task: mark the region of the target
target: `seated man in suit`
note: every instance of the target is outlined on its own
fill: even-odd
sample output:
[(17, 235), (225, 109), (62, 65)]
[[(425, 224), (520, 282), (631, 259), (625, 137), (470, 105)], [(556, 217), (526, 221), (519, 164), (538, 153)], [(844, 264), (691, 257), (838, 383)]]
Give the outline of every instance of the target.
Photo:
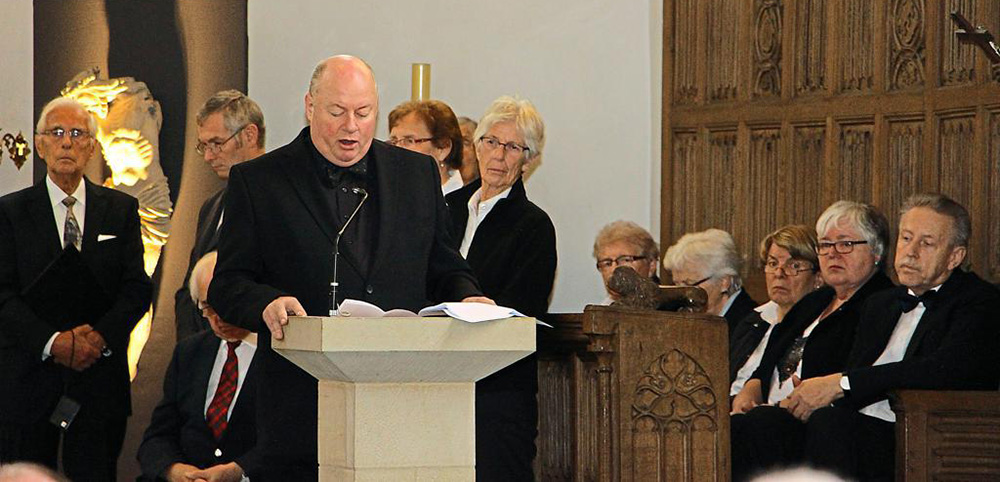
[(1000, 291), (971, 272), (959, 268), (965, 260), (972, 227), (966, 208), (940, 194), (917, 194), (904, 202), (896, 247), (895, 270), (902, 286), (876, 293), (866, 302), (845, 371), (802, 381), (782, 405), (789, 412), (788, 422), (771, 433), (796, 438), (787, 446), (802, 447), (804, 461), (861, 480), (892, 480), (894, 467), (894, 414), (887, 401), (888, 392), (899, 389), (996, 390), (1000, 376), (1000, 357), (996, 345), (1000, 327), (994, 318), (1000, 307)]
[(144, 270), (137, 199), (93, 183), (83, 176), (87, 164), (94, 153), (96, 121), (80, 102), (69, 98), (57, 98), (44, 106), (35, 129), (36, 152), (46, 165), (46, 177), (35, 185), (0, 198), (0, 463), (22, 460), (36, 462), (55, 469), (60, 451), (63, 471), (74, 480), (115, 480), (117, 464), (131, 407), (127, 348), (131, 331), (149, 307), (153, 285)]
[[(265, 128), (263, 115), (257, 103), (237, 90), (225, 90), (216, 93), (207, 99), (196, 116), (198, 144), (195, 149), (218, 177), (224, 182), (228, 181), (230, 169), (235, 165), (260, 156), (265, 153)], [(223, 198), (226, 191), (224, 186), (220, 191), (208, 198), (200, 207), (194, 243), (191, 251), (188, 272), (182, 285), (175, 295), (175, 313), (176, 337), (178, 341), (194, 333), (207, 330), (209, 326), (198, 307), (192, 302), (193, 296), (188, 287), (194, 265), (207, 253), (217, 249), (219, 228), (223, 218)]]
[(155, 409), (138, 452), (144, 480), (186, 481), (190, 480), (239, 481), (255, 467), (257, 451), (253, 449), (256, 441), (255, 410), (256, 365), (253, 361), (256, 348), (256, 335), (223, 321), (205, 301), (218, 254), (212, 251), (199, 260), (192, 271), (190, 286), (192, 297), (210, 323), (211, 330), (198, 333), (179, 342), (165, 376), (163, 397)]

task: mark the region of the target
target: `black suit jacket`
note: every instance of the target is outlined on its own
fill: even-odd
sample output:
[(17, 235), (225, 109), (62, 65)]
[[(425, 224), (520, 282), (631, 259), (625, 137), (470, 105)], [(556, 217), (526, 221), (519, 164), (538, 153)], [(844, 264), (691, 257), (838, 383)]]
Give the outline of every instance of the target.
[(971, 272), (955, 270), (939, 290), (934, 303), (927, 308), (918, 323), (901, 361), (872, 366), (885, 349), (902, 312), (898, 297), (907, 290), (903, 286), (873, 295), (864, 306), (861, 322), (848, 361), (846, 372), (850, 381), (851, 391), (837, 403), (858, 409), (885, 398), (888, 391), (897, 389), (996, 390), (1000, 379), (1000, 325), (996, 318), (1000, 310), (1000, 291)]
[[(263, 308), (283, 294), (297, 297), (309, 315), (327, 316), (329, 308), (329, 284), (333, 279), (332, 255), (339, 222), (326, 201), (324, 187), (316, 173), (308, 126), (288, 145), (232, 168), (226, 196), (226, 218), (220, 233), (218, 261), (208, 300), (224, 320), (259, 332), (263, 379), (258, 400), (265, 418), (258, 425), (258, 443), (263, 445), (273, 474), (262, 477), (280, 480), (298, 468), (310, 468), (300, 476), (315, 479), (317, 392), (316, 379), (271, 351), (270, 334), (262, 320)], [(338, 298), (362, 299), (386, 309), (399, 308), (417, 310), (433, 302), (457, 300), (482, 293), (469, 267), (448, 241), (448, 218), (435, 163), (431, 158), (374, 140), (368, 154), (369, 168), (375, 168), (377, 189), (369, 203), (378, 203), (378, 246), (372, 246), (371, 269), (359, 271), (348, 255), (340, 257)]]
[[(44, 179), (33, 186), (0, 198), (0, 368), (0, 423), (32, 423), (47, 419), (63, 392), (80, 402), (84, 410), (97, 411), (111, 419), (127, 416), (131, 412), (129, 375), (127, 364), (127, 345), (133, 327), (150, 306), (152, 284), (144, 270), (137, 200), (127, 194), (95, 185), (84, 179), (86, 194), (84, 230), (80, 255), (111, 302), (110, 307), (89, 323), (102, 335), (111, 351), (111, 356), (102, 358), (80, 374), (54, 363), (52, 357), (43, 362), (41, 356), (45, 345), (59, 325), (76, 326), (77, 320), (42, 320), (23, 298), (23, 290), (41, 275), (47, 266), (63, 252)], [(59, 293), (53, 293), (51, 303), (60, 303)], [(98, 242), (99, 235), (114, 236)]]
[[(164, 377), (163, 396), (153, 412), (150, 424), (145, 432), (137, 454), (144, 480), (157, 480), (173, 463), (184, 463), (204, 468), (235, 461), (248, 475), (259, 466), (259, 455), (254, 448), (256, 441), (256, 408), (257, 358), (255, 354), (230, 415), (226, 430), (220, 441), (216, 441), (209, 428), (204, 415), (209, 380), (221, 342), (212, 331), (203, 331), (179, 342)], [(216, 456), (216, 449), (221, 450), (221, 456)]]
[[(467, 260), (479, 280), (486, 295), (499, 305), (513, 308), (528, 316), (541, 317), (547, 313), (557, 263), (555, 229), (548, 214), (527, 199), (523, 181), (519, 180), (512, 185), (508, 198), (500, 199), (477, 229), (468, 252)], [(537, 391), (537, 370), (534, 357), (528, 357), (480, 381), (477, 385), (477, 392), (514, 389), (518, 390)], [(479, 188), (482, 180), (477, 180), (448, 195), (446, 199), (451, 213), (451, 238), (457, 250), (461, 245), (468, 220), (468, 201)]]
[[(882, 271), (877, 271), (852, 297), (818, 324), (809, 337), (803, 351), (801, 377), (803, 379), (839, 372), (844, 370), (861, 314), (861, 309), (865, 301), (875, 293), (892, 287), (892, 283)], [(761, 380), (763, 400), (767, 400), (773, 371), (797, 338), (825, 309), (835, 297), (835, 291), (829, 287), (824, 287), (805, 296), (789, 310), (782, 322), (773, 329), (760, 364), (750, 378)]]
[(726, 319), (730, 336), (732, 336), (738, 323), (752, 313), (759, 304), (749, 296), (745, 290), (740, 290), (732, 304), (723, 316)]
[(209, 324), (191, 298), (189, 287), (191, 273), (196, 263), (206, 254), (217, 249), (219, 234), (218, 226), (222, 212), (225, 188), (205, 200), (199, 211), (195, 241), (191, 251), (187, 272), (182, 285), (175, 295), (175, 321), (178, 341), (192, 334), (209, 329)]
[(729, 351), (730, 361), (730, 385), (734, 382), (738, 372), (747, 361), (758, 346), (771, 325), (763, 320), (759, 312), (753, 310), (735, 326), (730, 338), (730, 347)]

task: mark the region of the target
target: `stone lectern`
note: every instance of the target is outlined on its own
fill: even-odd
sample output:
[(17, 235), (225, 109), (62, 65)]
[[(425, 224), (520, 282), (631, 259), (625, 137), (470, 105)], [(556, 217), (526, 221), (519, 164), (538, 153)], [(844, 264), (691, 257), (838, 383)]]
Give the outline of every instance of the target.
[(446, 317), (414, 318), (291, 317), (283, 340), (273, 340), (273, 349), (319, 379), (318, 434), (319, 477), (321, 481), (357, 481), (380, 480), (415, 481), (473, 481), (475, 477), (475, 382), (535, 352), (535, 319), (513, 318), (472, 324)]

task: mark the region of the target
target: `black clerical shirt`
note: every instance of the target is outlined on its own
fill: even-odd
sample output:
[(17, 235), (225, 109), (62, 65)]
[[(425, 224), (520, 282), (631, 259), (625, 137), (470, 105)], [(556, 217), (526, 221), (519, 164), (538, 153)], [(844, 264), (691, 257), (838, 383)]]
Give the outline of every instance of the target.
[[(346, 262), (359, 272), (363, 278), (367, 278), (377, 245), (378, 206), (375, 162), (370, 162), (371, 150), (361, 160), (349, 167), (339, 167), (322, 156), (312, 143), (309, 143), (313, 158), (316, 174), (324, 187), (324, 199), (337, 218), (330, 220), (338, 232), (365, 196), (353, 192), (354, 187), (368, 191), (368, 199), (342, 235), (339, 246), (342, 263)], [(340, 269), (346, 268), (341, 263)]]

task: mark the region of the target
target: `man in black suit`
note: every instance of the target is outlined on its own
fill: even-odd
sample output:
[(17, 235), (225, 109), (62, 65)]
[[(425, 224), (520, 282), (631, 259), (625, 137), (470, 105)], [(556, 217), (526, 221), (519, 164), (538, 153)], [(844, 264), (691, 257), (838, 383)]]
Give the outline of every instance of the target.
[[(62, 437), (62, 467), (73, 480), (114, 480), (128, 416), (131, 410), (127, 347), (132, 329), (149, 307), (153, 287), (144, 270), (137, 200), (126, 194), (96, 185), (84, 178), (83, 171), (94, 151), (96, 122), (78, 101), (61, 97), (49, 103), (40, 114), (35, 140), (36, 150), (47, 166), (46, 180), (0, 199), (0, 394), (0, 462), (19, 460), (33, 461), (55, 468), (59, 443)], [(77, 254), (80, 262), (71, 279), (59, 279), (67, 292), (50, 294), (46, 299), (39, 299), (30, 287), (56, 258)], [(48, 422), (59, 404), (61, 420), (73, 419), (63, 430)], [(81, 298), (71, 306), (62, 305), (72, 298)]]
[[(317, 380), (271, 350), (271, 335), (280, 340), (289, 315), (328, 315), (333, 307), (329, 288), (334, 280), (334, 256), (339, 232), (346, 225), (340, 244), (337, 302), (345, 298), (361, 299), (386, 309), (401, 308), (416, 310), (433, 302), (453, 300), (486, 301), (469, 267), (448, 241), (448, 221), (437, 169), (432, 158), (373, 140), (378, 112), (378, 98), (374, 75), (366, 63), (356, 57), (336, 56), (322, 61), (315, 69), (305, 99), (305, 111), (309, 124), (290, 144), (233, 168), (226, 199), (227, 218), (220, 233), (219, 262), (208, 300), (224, 319), (260, 333), (262, 371), (258, 441), (267, 457), (265, 472), (254, 480), (315, 480), (317, 476)], [(346, 223), (361, 205), (352, 223)]]
[[(155, 409), (137, 454), (145, 481), (163, 480), (181, 482), (200, 479), (216, 481), (238, 481), (257, 467), (260, 454), (254, 448), (256, 440), (255, 408), (257, 371), (258, 364), (254, 362), (257, 336), (249, 331), (227, 323), (220, 318), (206, 301), (218, 254), (213, 251), (197, 261), (191, 272), (190, 292), (196, 305), (201, 307), (212, 329), (198, 333), (179, 342), (164, 378), (163, 397)], [(230, 360), (230, 352), (237, 358), (232, 367), (238, 372), (231, 399), (222, 389), (227, 378), (226, 365)], [(213, 430), (210, 412), (218, 397), (226, 409), (225, 426)]]
[[(196, 116), (198, 142), (196, 150), (220, 179), (228, 181), (230, 169), (235, 165), (260, 156), (265, 152), (265, 128), (263, 115), (257, 103), (237, 90), (225, 90), (216, 93), (205, 102)], [(190, 257), (188, 272), (182, 285), (175, 295), (175, 311), (176, 339), (179, 341), (192, 334), (207, 330), (209, 326), (201, 311), (193, 302), (188, 288), (192, 270), (196, 262), (209, 252), (217, 250), (219, 228), (223, 218), (223, 199), (227, 189), (223, 188), (204, 202), (199, 211), (195, 240)]]
[(909, 198), (903, 206), (896, 247), (895, 270), (902, 286), (873, 294), (866, 303), (845, 372), (803, 380), (782, 405), (796, 418), (807, 423), (791, 423), (784, 432), (791, 437), (798, 437), (805, 461), (863, 480), (892, 480), (894, 465), (894, 415), (887, 401), (888, 392), (899, 389), (995, 390), (1000, 380), (1000, 357), (996, 348), (1000, 327), (994, 318), (1000, 307), (1000, 291), (974, 274), (960, 269), (966, 257), (971, 225), (967, 210), (951, 199), (938, 194), (918, 194)]

